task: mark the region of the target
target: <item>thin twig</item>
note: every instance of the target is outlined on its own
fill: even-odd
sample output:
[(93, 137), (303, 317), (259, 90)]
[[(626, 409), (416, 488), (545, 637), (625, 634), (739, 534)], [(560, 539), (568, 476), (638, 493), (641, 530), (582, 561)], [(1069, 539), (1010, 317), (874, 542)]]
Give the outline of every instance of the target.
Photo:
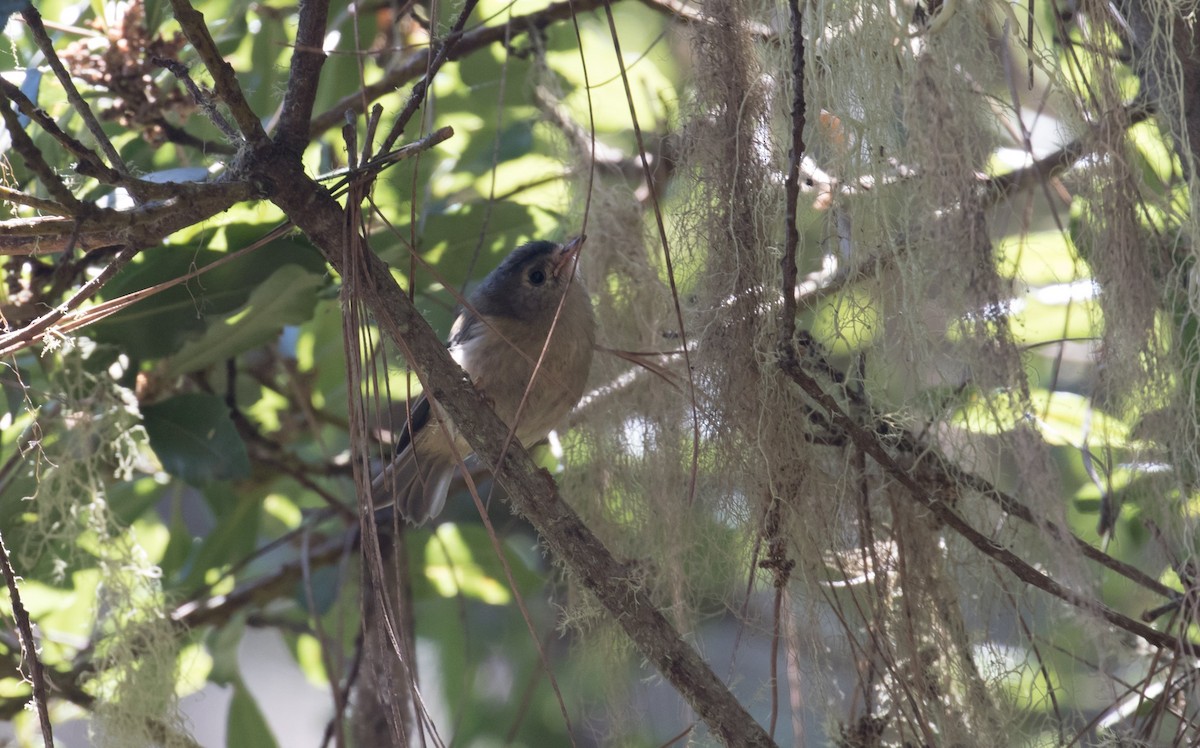
[(103, 129), (99, 121), (77, 89), (71, 76), (58, 56), (42, 22), (41, 15), (30, 2), (21, 12), (23, 18), (29, 27), (36, 43), (61, 84), (74, 111), (82, 117), (88, 129), (108, 158), (112, 168), (122, 174), (128, 174), (128, 169)]
[(195, 102), (218, 130), (232, 143), (237, 143), (242, 139), (235, 128), (225, 119), (210, 95), (196, 84), (185, 65), (177, 60), (158, 56), (152, 56), (150, 62), (168, 71), (181, 81), (192, 96)]
[(1190, 652), (1197, 648), (1175, 637), (1156, 630), (1066, 587), (1031, 565), (1012, 551), (977, 530), (953, 510), (939, 494), (930, 491), (928, 485), (923, 485), (897, 462), (880, 440), (878, 434), (865, 429), (843, 410), (840, 404), (823, 390), (819, 382), (805, 371), (797, 357), (795, 347), (789, 345), (779, 348), (779, 366), (811, 399), (827, 412), (832, 422), (844, 431), (857, 447), (868, 455), (909, 493), (914, 500), (934, 513), (936, 517), (987, 556), (1005, 566), (1020, 579), (1064, 601), (1090, 615), (1104, 620), (1140, 637), (1152, 645), (1175, 651)]
[(70, 299), (14, 332), (0, 337), (0, 349), (16, 351), (24, 344), (40, 339), (43, 333), (67, 314), (81, 305), (97, 293), (120, 269), (137, 255), (139, 246), (125, 246), (102, 271), (83, 285), (79, 289)]
[[(395, 92), (398, 87), (424, 73), (436, 53), (431, 47), (416, 51), (389, 71), (382, 79), (344, 97), (327, 110), (316, 116), (310, 125), (310, 135), (314, 136), (342, 123), (347, 110), (361, 115), (365, 106), (381, 97)], [(510, 22), (513, 32), (533, 33), (542, 30), (556, 22), (571, 17), (573, 13), (582, 13), (599, 7), (605, 0), (564, 0), (549, 5), (539, 11), (512, 18)], [(498, 26), (483, 26), (463, 33), (446, 56), (447, 61), (458, 60), (475, 51), (505, 41), (507, 24)]]
[(399, 139), (408, 123), (425, 100), (425, 93), (436, 74), (447, 60), (461, 39), (466, 22), (480, 0), (466, 0), (447, 35), (439, 44), (436, 52), (429, 63), (425, 74), (414, 86), (405, 105), (396, 118), (391, 129), (381, 145), (381, 150), (390, 150)]
[(72, 216), (71, 210), (57, 201), (40, 198), (0, 185), (0, 200), (33, 208), (44, 213), (61, 216)]
[(237, 80), (236, 74), (231, 65), (225, 61), (209, 31), (203, 15), (186, 0), (170, 0), (177, 22), (212, 76), (216, 93), (229, 109), (244, 139), (254, 145), (264, 144), (268, 138), (259, 118), (246, 100)]
[(31, 101), (19, 88), (8, 81), (0, 77), (0, 95), (14, 103), (20, 112), (38, 125), (72, 155), (80, 161), (75, 171), (109, 184), (117, 184), (126, 181), (126, 177), (104, 163), (95, 152), (88, 148), (84, 144), (61, 129), (52, 117)]
[(21, 126), (16, 113), (9, 104), (8, 88), (11, 84), (0, 86), (0, 114), (11, 140), (11, 146), (23, 159), (28, 169), (35, 174), (50, 194), (60, 203), (67, 207), (76, 215), (82, 215), (88, 211), (88, 207), (75, 196), (45, 159), (26, 131)]
[(38, 655), (37, 643), (34, 637), (29, 616), (23, 605), (17, 585), (17, 577), (10, 563), (9, 556), (2, 537), (0, 535), (0, 568), (7, 584), (12, 611), (18, 630), (23, 659), (29, 666), (29, 679), (32, 685), (34, 703), (38, 716), (42, 734), (43, 743), (46, 748), (53, 748), (54, 744), (52, 726), (49, 715), (45, 674)]

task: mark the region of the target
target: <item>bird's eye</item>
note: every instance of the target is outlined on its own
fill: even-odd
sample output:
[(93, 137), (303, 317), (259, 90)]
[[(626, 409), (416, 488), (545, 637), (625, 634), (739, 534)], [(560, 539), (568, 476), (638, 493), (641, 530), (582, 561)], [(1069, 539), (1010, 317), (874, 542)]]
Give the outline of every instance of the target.
[(541, 285), (546, 279), (546, 275), (544, 271), (540, 269), (533, 269), (528, 276), (530, 282), (534, 285)]

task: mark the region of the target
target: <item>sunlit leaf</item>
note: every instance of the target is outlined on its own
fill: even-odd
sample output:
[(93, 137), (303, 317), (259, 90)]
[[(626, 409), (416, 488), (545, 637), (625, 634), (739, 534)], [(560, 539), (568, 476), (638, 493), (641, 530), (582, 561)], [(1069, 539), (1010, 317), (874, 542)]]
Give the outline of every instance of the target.
[[(502, 577), (498, 578), (484, 568), (485, 560), (493, 552), (489, 546), (481, 545), (479, 541), (486, 541), (486, 536), (481, 537), (480, 528), (466, 528), (449, 522), (439, 526), (425, 547), (425, 575), (441, 595), (447, 597), (462, 595), (495, 605), (506, 605), (511, 598), (511, 593)], [(490, 567), (495, 570), (497, 563), (489, 563)], [(467, 537), (472, 537), (475, 542), (469, 543)]]
[(996, 249), (997, 269), (1001, 276), (1018, 278), (1030, 286), (1040, 286), (1058, 283), (1068, 283), (1087, 276), (1087, 268), (1079, 259), (1068, 237), (1059, 231), (1022, 232), (999, 241)]
[(244, 306), (233, 312), (210, 319), (207, 329), (202, 336), (183, 345), (179, 351), (166, 360), (162, 375), (171, 378), (212, 365), (267, 342), (277, 335), (283, 326), (299, 323), (309, 318), (316, 302), (316, 291), (322, 282), (322, 278), (297, 265), (285, 265), (259, 284), (252, 292)]

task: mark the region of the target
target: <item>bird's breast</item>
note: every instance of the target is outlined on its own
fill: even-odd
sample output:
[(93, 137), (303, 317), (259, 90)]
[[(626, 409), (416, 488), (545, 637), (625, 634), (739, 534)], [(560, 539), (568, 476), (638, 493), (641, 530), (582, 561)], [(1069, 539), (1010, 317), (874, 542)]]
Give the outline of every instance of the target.
[(451, 353), (480, 389), (491, 401), (496, 412), (510, 427), (517, 422), (516, 435), (526, 447), (543, 439), (569, 412), (582, 396), (590, 370), (594, 346), (595, 330), (590, 305), (585, 309), (563, 314), (553, 330), (553, 338), (542, 355), (548, 330), (531, 330), (512, 320), (493, 318), (484, 321), (494, 328), (455, 347)]

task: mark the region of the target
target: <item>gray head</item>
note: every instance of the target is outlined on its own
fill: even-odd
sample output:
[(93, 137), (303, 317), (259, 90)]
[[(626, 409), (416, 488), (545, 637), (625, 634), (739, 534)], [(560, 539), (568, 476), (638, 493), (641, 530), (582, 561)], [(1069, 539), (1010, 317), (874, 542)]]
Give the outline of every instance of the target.
[(581, 236), (563, 244), (542, 240), (530, 242), (517, 248), (494, 270), (481, 283), (471, 295), (470, 302), (477, 312), (487, 316), (509, 318), (533, 322), (543, 318), (548, 323), (557, 308), (572, 277), (577, 257), (586, 237)]

